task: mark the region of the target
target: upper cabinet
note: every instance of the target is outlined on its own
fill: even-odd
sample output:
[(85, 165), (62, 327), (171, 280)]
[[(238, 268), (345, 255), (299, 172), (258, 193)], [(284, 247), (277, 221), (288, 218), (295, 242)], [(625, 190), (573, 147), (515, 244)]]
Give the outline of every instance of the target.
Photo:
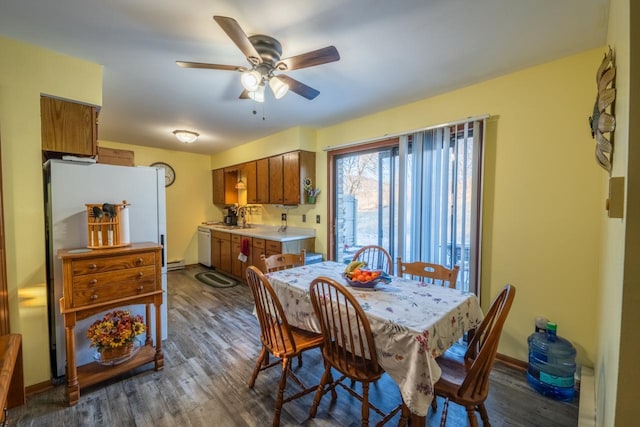
[(284, 204), (283, 181), (283, 155), (279, 155), (277, 156), (273, 156), (268, 159), (269, 163), (269, 204)]
[(283, 155), (283, 204), (291, 205), (294, 204), (304, 204), (306, 200), (304, 192), (303, 181), (305, 177), (310, 177), (315, 186), (315, 153), (304, 151), (290, 152)]
[(49, 97), (41, 96), (41, 128), (42, 150), (44, 151), (86, 156), (96, 156), (97, 129), (97, 108), (92, 106)]
[(246, 179), (247, 203), (250, 204), (269, 204), (269, 159), (261, 159), (259, 160), (246, 163), (242, 166), (243, 174)]
[(256, 196), (255, 203), (260, 204), (265, 204), (269, 203), (269, 193), (270, 189), (269, 172), (269, 159), (261, 159), (256, 161), (256, 182), (255, 186), (256, 190)]
[(238, 202), (238, 195), (235, 186), (237, 182), (237, 169), (233, 168), (220, 168), (212, 171), (213, 201), (214, 204), (225, 205), (233, 204)]
[(295, 151), (272, 157), (269, 158), (269, 174), (270, 180), (269, 184), (270, 188), (269, 190), (270, 196), (269, 200), (271, 204), (280, 204), (291, 205), (304, 204), (306, 200), (302, 181), (306, 177), (310, 177), (315, 183), (315, 153), (304, 151)]
[(238, 177), (238, 170), (246, 182), (246, 204), (278, 204), (293, 205), (304, 204), (306, 200), (303, 185), (304, 177), (310, 177), (315, 185), (315, 153), (306, 151), (294, 151), (222, 169), (213, 170), (213, 200), (214, 204), (226, 205), (238, 202), (238, 195), (235, 187)]

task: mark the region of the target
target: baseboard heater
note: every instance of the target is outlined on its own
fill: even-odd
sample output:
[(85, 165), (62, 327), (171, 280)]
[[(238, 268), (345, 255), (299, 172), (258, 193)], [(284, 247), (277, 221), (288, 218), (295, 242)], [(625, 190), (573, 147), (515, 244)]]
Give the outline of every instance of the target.
[(184, 269), (185, 268), (185, 264), (184, 260), (176, 260), (174, 261), (169, 261), (167, 264), (167, 271), (171, 271)]

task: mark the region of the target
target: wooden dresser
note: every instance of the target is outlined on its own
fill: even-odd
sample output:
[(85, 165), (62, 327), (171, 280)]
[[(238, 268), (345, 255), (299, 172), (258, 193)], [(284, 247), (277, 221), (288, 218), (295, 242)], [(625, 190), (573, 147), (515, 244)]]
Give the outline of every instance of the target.
[[(155, 362), (155, 370), (161, 370), (164, 364), (161, 343), (161, 316), (160, 312), (163, 296), (161, 274), (162, 246), (155, 243), (134, 243), (128, 247), (92, 250), (59, 250), (58, 255), (63, 264), (63, 296), (60, 300), (60, 310), (64, 317), (66, 338), (67, 368), (66, 366), (68, 404), (73, 405), (79, 401), (80, 388), (95, 384), (144, 364)], [(80, 366), (76, 366), (75, 326), (77, 321), (90, 317), (115, 308), (135, 304), (145, 304), (146, 342), (133, 357), (119, 365), (105, 366), (95, 362)], [(151, 336), (151, 304), (155, 307), (156, 330), (155, 343)]]

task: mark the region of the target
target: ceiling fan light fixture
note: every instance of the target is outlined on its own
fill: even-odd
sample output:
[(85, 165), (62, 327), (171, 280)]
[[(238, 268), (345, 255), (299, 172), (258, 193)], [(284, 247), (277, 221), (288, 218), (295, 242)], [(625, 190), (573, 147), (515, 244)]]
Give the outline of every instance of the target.
[(243, 72), (241, 76), (241, 82), (244, 88), (250, 92), (256, 91), (262, 81), (262, 76), (256, 69), (244, 72)]
[(173, 133), (179, 141), (183, 143), (188, 144), (195, 142), (198, 137), (199, 137), (199, 133), (191, 131), (185, 130), (174, 130)]
[(265, 96), (265, 87), (264, 85), (260, 85), (253, 91), (249, 91), (248, 96), (253, 100), (260, 103), (264, 102)]
[(289, 88), (288, 84), (285, 83), (276, 76), (272, 76), (269, 81), (269, 85), (276, 99), (280, 99), (288, 92)]

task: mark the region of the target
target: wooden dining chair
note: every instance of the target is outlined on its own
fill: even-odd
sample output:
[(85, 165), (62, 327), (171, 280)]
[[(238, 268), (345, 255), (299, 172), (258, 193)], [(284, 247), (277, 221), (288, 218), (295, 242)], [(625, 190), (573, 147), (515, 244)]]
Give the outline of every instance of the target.
[(391, 257), (387, 250), (380, 246), (374, 245), (369, 245), (361, 248), (355, 253), (352, 260), (355, 261), (362, 261), (367, 263), (367, 269), (375, 269), (382, 270), (390, 275), (393, 274), (393, 265)]
[[(291, 328), (284, 313), (282, 306), (269, 281), (257, 267), (249, 266), (246, 271), (247, 281), (254, 298), (256, 311), (260, 326), (260, 338), (263, 345), (249, 382), (249, 387), (253, 388), (259, 372), (276, 365), (281, 365), (281, 373), (277, 395), (275, 411), (272, 426), (277, 427), (280, 423), (281, 409), (283, 404), (317, 390), (317, 386), (307, 388), (291, 369), (290, 362), (291, 358), (301, 355), (302, 352), (319, 347), (323, 344), (323, 335), (298, 329)], [(287, 376), (291, 376), (294, 381), (303, 389), (285, 399), (284, 392), (286, 386)], [(266, 363), (269, 353), (279, 360), (270, 363)]]
[(459, 266), (455, 265), (451, 270), (441, 265), (419, 261), (411, 262), (403, 262), (400, 256), (397, 259), (397, 272), (398, 276), (408, 275), (413, 279), (420, 280), (426, 283), (437, 284), (451, 288), (455, 288), (459, 271)]
[(494, 363), (502, 329), (514, 299), (516, 291), (514, 286), (507, 284), (492, 303), (488, 312), (473, 336), (463, 357), (457, 356), (451, 352), (446, 352), (436, 360), (442, 371), (442, 375), (434, 387), (434, 395), (445, 399), (440, 426), (445, 427), (449, 400), (466, 408), (469, 422), (472, 427), (478, 427), (475, 411), (479, 411), (484, 426), (490, 426), (489, 418), (484, 403), (488, 395), (489, 387), (489, 377)]
[[(369, 426), (369, 407), (384, 418), (376, 425), (382, 425), (392, 418), (399, 410), (403, 409), (400, 425), (404, 425), (408, 418), (408, 411), (402, 404), (386, 415), (368, 400), (369, 385), (381, 378), (384, 371), (378, 363), (374, 340), (368, 319), (354, 296), (341, 285), (330, 278), (321, 276), (312, 281), (310, 287), (311, 301), (320, 324), (324, 342), (322, 351), (325, 365), (325, 369), (310, 412), (312, 419), (316, 415), (318, 406), (324, 394), (331, 391), (333, 400), (337, 399), (336, 386), (340, 386), (362, 402), (362, 426)], [(348, 378), (362, 383), (362, 396), (343, 383)], [(331, 371), (332, 367), (342, 375), (334, 381)]]
[(260, 257), (263, 272), (267, 273), (291, 268), (301, 266), (305, 264), (305, 259), (306, 253), (303, 249), (302, 252), (298, 254), (277, 254), (266, 257), (263, 253)]

